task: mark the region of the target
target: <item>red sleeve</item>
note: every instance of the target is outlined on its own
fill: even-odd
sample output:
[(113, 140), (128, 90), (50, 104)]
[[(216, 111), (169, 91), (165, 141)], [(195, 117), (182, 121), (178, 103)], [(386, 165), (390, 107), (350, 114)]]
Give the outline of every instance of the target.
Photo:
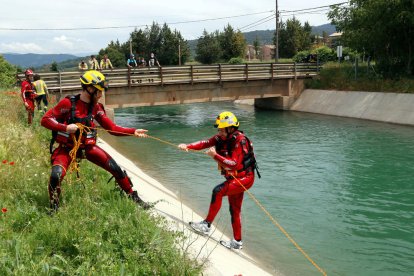
[(222, 167), (226, 169), (233, 170), (237, 170), (242, 168), (243, 166), (243, 159), (244, 155), (243, 151), (248, 152), (247, 143), (246, 139), (244, 137), (236, 139), (231, 155), (226, 158), (218, 154), (215, 155), (214, 158), (219, 164)]
[(128, 128), (117, 125), (107, 116), (103, 106), (100, 104), (98, 104), (98, 108), (97, 113), (95, 118), (98, 123), (111, 134), (117, 136), (125, 136), (129, 134), (134, 134), (136, 129), (134, 128)]
[(189, 144), (187, 146), (188, 149), (197, 150), (201, 150), (207, 148), (209, 148), (216, 145), (216, 136), (213, 136), (207, 140), (203, 140)]
[(64, 122), (69, 115), (69, 113), (71, 110), (71, 104), (70, 99), (66, 98), (64, 98), (53, 108), (47, 111), (41, 120), (41, 124), (42, 126), (51, 130), (58, 131), (66, 131), (66, 124), (61, 123), (58, 121)]

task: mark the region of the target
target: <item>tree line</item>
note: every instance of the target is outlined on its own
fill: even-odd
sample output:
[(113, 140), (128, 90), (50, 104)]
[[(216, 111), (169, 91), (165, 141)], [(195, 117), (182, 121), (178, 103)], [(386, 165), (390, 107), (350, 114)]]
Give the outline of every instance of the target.
[(394, 77), (402, 75), (414, 76), (414, 1), (410, 0), (398, 0), (393, 1), (387, 0), (350, 0), (348, 6), (335, 6), (329, 13), (329, 17), (339, 30), (343, 32), (342, 39), (343, 43), (360, 53), (364, 53), (372, 58), (376, 63), (376, 67), (380, 73), (387, 77)]

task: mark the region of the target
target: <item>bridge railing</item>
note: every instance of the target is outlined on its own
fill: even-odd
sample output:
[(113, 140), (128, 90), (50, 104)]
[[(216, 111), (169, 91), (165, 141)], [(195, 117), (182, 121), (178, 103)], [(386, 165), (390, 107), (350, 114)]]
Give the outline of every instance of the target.
[[(126, 87), (146, 85), (164, 85), (180, 83), (184, 83), (191, 84), (203, 82), (219, 82), (238, 81), (271, 80), (285, 78), (308, 78), (317, 75), (320, 69), (320, 65), (315, 63), (248, 63), (250, 64), (231, 65), (227, 64), (207, 65), (197, 65), (161, 67), (157, 68), (141, 68), (125, 69), (103, 70), (102, 73), (108, 78), (110, 87)], [(80, 89), (80, 84), (79, 77), (83, 74), (82, 70), (72, 72), (60, 72), (38, 73), (46, 83), (51, 92), (59, 92)], [(24, 74), (19, 74), (20, 79), (24, 78)]]

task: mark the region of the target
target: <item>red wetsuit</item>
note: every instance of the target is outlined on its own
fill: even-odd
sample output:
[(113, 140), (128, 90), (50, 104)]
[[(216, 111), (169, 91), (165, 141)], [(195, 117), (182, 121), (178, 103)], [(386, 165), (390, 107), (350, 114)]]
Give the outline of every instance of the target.
[[(51, 202), (59, 203), (59, 197), (61, 188), (60, 185), (72, 160), (69, 154), (72, 148), (72, 136), (65, 132), (68, 124), (73, 123), (72, 116), (72, 103), (69, 97), (63, 99), (53, 108), (46, 112), (41, 121), (41, 125), (51, 130), (59, 132), (56, 139), (60, 146), (54, 150), (51, 157), (52, 167), (52, 171), (49, 186), (49, 194)], [(82, 137), (82, 144), (78, 152), (78, 157), (82, 157), (82, 152), (88, 160), (110, 172), (115, 178), (119, 186), (128, 194), (133, 193), (132, 184), (129, 178), (126, 174), (108, 154), (96, 144), (96, 133), (89, 133), (86, 137)], [(116, 125), (113, 121), (108, 118), (102, 105), (98, 103), (89, 110), (89, 104), (80, 100), (78, 95), (75, 102), (76, 106), (75, 114), (75, 118), (83, 124), (95, 128), (94, 119), (105, 129), (109, 131), (112, 135), (122, 136), (135, 133), (135, 128), (127, 128)]]
[(221, 207), (223, 196), (228, 196), (234, 239), (238, 241), (242, 240), (241, 219), (241, 208), (245, 189), (251, 188), (254, 182), (254, 167), (246, 168), (243, 167), (243, 161), (246, 154), (248, 154), (251, 146), (248, 140), (241, 131), (236, 131), (225, 140), (216, 135), (207, 140), (197, 142), (187, 145), (187, 149), (199, 150), (215, 146), (217, 153), (214, 158), (222, 169), (222, 173), (225, 177), (226, 181), (218, 185), (214, 188), (208, 214), (205, 221), (212, 223)]
[(28, 104), (28, 107), (25, 106), (26, 109), (28, 113), (28, 123), (31, 124), (35, 107), (34, 100), (36, 95), (35, 90), (31, 82), (27, 80), (24, 80), (21, 85), (21, 94), (23, 101), (23, 102)]

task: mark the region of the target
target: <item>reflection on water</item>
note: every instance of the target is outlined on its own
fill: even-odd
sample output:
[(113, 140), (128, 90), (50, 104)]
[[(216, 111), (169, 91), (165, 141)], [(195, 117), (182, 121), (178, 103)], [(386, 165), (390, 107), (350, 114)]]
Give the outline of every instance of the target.
[[(414, 128), (408, 127), (336, 117), (300, 113), (257, 110), (253, 107), (228, 103), (214, 103), (156, 107), (128, 108), (116, 110), (116, 122), (123, 125), (149, 129), (151, 135), (178, 144), (182, 142), (187, 143), (212, 136), (216, 130), (212, 127), (216, 115), (225, 110), (233, 111), (241, 123), (241, 128), (253, 141), (262, 176), (251, 189), (252, 193), (310, 256), (320, 266), (330, 275), (412, 275), (414, 271), (414, 181)], [(185, 153), (175, 148), (150, 139), (120, 138), (107, 137), (108, 141), (150, 175), (181, 196), (184, 202), (202, 215), (206, 214), (212, 190), (215, 185), (223, 181), (213, 161), (201, 154)], [(289, 275), (316, 275), (320, 274), (268, 219), (268, 218), (246, 194), (243, 206), (243, 233), (245, 249), (271, 271), (277, 271)], [(225, 201), (216, 222), (227, 234), (231, 233), (228, 206)]]

